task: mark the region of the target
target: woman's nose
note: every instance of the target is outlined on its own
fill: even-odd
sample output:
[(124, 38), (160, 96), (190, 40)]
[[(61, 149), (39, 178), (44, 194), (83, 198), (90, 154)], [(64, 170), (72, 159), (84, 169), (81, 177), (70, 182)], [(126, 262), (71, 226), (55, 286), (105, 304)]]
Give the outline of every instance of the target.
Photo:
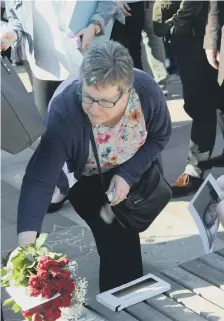
[(99, 106), (97, 102), (93, 102), (89, 109), (89, 110), (93, 115), (97, 114), (97, 113), (99, 110)]

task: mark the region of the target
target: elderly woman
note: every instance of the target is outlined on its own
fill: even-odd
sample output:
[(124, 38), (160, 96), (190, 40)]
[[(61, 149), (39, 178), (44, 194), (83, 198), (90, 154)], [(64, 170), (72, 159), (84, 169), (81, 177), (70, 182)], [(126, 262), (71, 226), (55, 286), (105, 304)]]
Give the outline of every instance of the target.
[[(86, 120), (87, 116), (91, 123), (98, 151), (100, 163), (108, 191), (114, 190), (113, 206), (126, 198), (131, 186), (137, 183), (156, 158), (159, 162), (161, 152), (168, 142), (171, 134), (171, 124), (170, 117), (164, 97), (161, 90), (154, 80), (144, 72), (137, 70), (133, 70), (133, 62), (127, 50), (121, 44), (111, 41), (100, 45), (92, 46), (85, 55), (80, 72), (80, 80), (72, 83), (65, 88), (52, 102), (47, 121), (47, 129), (36, 151), (28, 164), (22, 185), (18, 211), (18, 231), (20, 244), (29, 243), (35, 240), (36, 234), (40, 232), (43, 219), (49, 205), (54, 189), (63, 166), (66, 161), (69, 170), (78, 181), (69, 191), (68, 198), (74, 208), (90, 227), (92, 231), (100, 258), (100, 292), (120, 285), (143, 275), (140, 244), (138, 232), (123, 228), (116, 219), (110, 224), (106, 224), (99, 214), (105, 198), (101, 185), (96, 163), (90, 141), (90, 124)], [(68, 183), (57, 187), (64, 193), (68, 192), (69, 187)]]

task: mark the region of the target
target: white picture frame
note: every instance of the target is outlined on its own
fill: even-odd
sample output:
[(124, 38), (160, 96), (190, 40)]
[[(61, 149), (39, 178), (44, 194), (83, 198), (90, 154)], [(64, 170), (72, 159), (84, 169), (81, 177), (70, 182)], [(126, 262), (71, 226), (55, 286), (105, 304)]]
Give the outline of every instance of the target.
[(152, 274), (147, 274), (147, 275), (132, 281), (128, 283), (110, 290), (104, 292), (97, 295), (96, 298), (97, 301), (113, 311), (117, 312), (122, 310), (128, 307), (165, 292), (169, 291), (171, 288), (170, 284), (156, 276)]
[(188, 208), (198, 228), (199, 232), (202, 242), (205, 254), (211, 253), (213, 250), (214, 244), (217, 237), (218, 230), (220, 222), (216, 209), (218, 204), (221, 200), (222, 196), (222, 192), (220, 188), (212, 174), (209, 174), (189, 204)]

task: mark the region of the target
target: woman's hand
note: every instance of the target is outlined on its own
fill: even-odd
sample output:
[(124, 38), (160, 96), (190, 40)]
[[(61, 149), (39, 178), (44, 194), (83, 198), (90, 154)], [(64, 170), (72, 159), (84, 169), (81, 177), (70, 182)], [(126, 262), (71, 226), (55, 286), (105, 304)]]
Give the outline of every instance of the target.
[(82, 40), (81, 49), (85, 50), (86, 49), (89, 47), (95, 35), (95, 25), (91, 24), (86, 28), (82, 29), (75, 37), (82, 37)]
[(2, 50), (4, 51), (8, 49), (17, 39), (17, 33), (14, 31), (8, 31), (6, 32), (5, 32), (0, 35), (1, 47), (1, 52)]
[(127, 3), (123, 1), (117, 1), (117, 6), (123, 13), (126, 17), (131, 16), (131, 13), (128, 11), (131, 11), (131, 9)]
[(219, 68), (220, 53), (216, 50), (212, 49), (207, 49), (205, 50), (208, 61), (210, 65), (214, 68), (218, 70)]
[(108, 191), (105, 193), (108, 194), (114, 192), (114, 196), (111, 202), (111, 206), (113, 206), (117, 205), (124, 200), (127, 196), (130, 190), (130, 187), (125, 180), (121, 177), (117, 175), (114, 175), (110, 183), (110, 185)]

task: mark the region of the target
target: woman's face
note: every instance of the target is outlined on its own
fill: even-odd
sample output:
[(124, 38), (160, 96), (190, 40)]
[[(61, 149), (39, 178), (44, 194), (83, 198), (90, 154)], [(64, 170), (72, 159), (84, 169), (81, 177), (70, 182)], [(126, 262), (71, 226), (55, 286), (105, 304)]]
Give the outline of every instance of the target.
[[(98, 88), (90, 86), (83, 84), (82, 93), (82, 106), (84, 111), (88, 116), (90, 120), (93, 124), (103, 124), (109, 122), (119, 116), (122, 112), (127, 104), (127, 100), (128, 92), (123, 92), (119, 90), (118, 86), (113, 86), (107, 87), (99, 86)], [(92, 99), (97, 101), (91, 103)]]
[(217, 203), (212, 203), (207, 210), (204, 215), (204, 222), (207, 227), (208, 227), (212, 226), (217, 218), (218, 215), (216, 211), (217, 205)]

